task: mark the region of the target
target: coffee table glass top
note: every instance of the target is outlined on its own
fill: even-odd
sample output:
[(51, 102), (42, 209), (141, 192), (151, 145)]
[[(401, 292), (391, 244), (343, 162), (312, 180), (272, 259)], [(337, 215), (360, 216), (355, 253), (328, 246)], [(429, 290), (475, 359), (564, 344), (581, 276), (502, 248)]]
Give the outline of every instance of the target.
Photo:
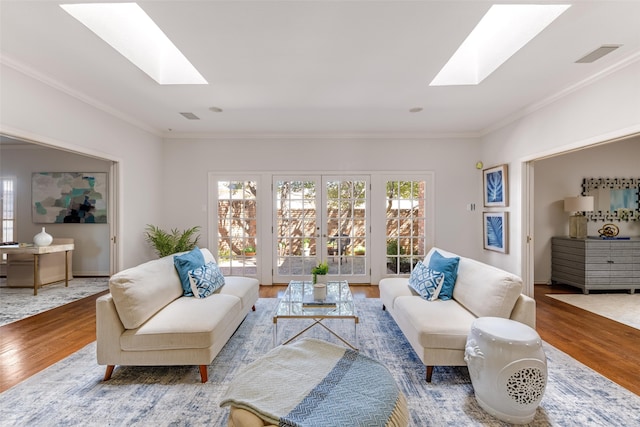
[(313, 303), (313, 285), (311, 281), (291, 281), (279, 303), (273, 318), (300, 317), (314, 317), (357, 318), (353, 297), (347, 281), (329, 281), (327, 284), (327, 296), (325, 302), (326, 306)]

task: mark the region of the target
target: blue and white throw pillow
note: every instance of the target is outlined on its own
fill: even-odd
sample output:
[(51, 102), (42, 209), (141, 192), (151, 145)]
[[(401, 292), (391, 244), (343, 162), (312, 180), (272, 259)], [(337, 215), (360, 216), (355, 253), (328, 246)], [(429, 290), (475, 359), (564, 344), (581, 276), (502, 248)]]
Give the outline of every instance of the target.
[(409, 286), (413, 289), (424, 299), (429, 301), (433, 301), (437, 299), (442, 288), (445, 275), (443, 273), (433, 270), (426, 266), (420, 261), (415, 266), (409, 278)]
[(219, 289), (225, 284), (225, 280), (219, 268), (215, 262), (210, 262), (202, 266), (188, 272), (192, 293), (197, 298), (205, 298), (209, 296)]

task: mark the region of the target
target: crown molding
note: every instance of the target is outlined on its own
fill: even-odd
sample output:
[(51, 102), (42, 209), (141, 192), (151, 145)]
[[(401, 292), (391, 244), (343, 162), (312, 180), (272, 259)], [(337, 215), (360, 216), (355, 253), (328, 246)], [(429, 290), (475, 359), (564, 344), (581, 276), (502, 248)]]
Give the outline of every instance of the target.
[(481, 134), (476, 132), (460, 133), (444, 133), (440, 134), (420, 133), (309, 133), (266, 133), (262, 134), (258, 133), (172, 133), (166, 132), (162, 135), (165, 141), (178, 140), (237, 140), (241, 139), (248, 140), (396, 140), (400, 139), (405, 140), (432, 140), (455, 139), (477, 139), (481, 137)]

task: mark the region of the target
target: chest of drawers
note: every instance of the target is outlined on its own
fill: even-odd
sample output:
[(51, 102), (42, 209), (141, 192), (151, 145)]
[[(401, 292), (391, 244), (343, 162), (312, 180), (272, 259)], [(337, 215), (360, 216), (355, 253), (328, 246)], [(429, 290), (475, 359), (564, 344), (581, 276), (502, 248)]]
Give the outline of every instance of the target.
[(613, 240), (594, 238), (579, 239), (566, 237), (552, 237), (552, 272), (551, 277), (552, 283), (561, 283), (581, 288), (586, 295), (592, 289), (599, 290), (628, 289), (631, 293), (640, 288), (640, 238), (634, 238), (627, 240)]

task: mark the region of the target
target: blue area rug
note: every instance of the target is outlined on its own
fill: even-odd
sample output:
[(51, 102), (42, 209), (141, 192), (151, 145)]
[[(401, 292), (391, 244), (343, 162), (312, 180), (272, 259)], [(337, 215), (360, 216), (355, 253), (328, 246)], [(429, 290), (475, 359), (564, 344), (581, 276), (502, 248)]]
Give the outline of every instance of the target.
[[(0, 395), (0, 419), (3, 425), (36, 426), (105, 426), (225, 426), (229, 410), (219, 408), (220, 397), (237, 371), (272, 348), (273, 329), (272, 315), (277, 299), (260, 299), (256, 305), (257, 311), (251, 312), (209, 368), (209, 382), (201, 385), (197, 367), (117, 367), (110, 382), (101, 382), (105, 368), (96, 364), (94, 343)], [(358, 329), (359, 345), (363, 353), (380, 361), (388, 367), (408, 401), (413, 426), (506, 426), (482, 410), (476, 402), (466, 367), (435, 367), (432, 384), (424, 382), (425, 369), (388, 313), (381, 310), (381, 302), (376, 299), (358, 299), (360, 322)], [(640, 426), (640, 397), (619, 386), (546, 343), (549, 377), (546, 392), (531, 426)], [(293, 335), (304, 321), (291, 320), (279, 322), (279, 339)], [(332, 325), (348, 339), (353, 338), (353, 321), (339, 320)], [(322, 328), (314, 327), (305, 335), (340, 343), (326, 335)]]

